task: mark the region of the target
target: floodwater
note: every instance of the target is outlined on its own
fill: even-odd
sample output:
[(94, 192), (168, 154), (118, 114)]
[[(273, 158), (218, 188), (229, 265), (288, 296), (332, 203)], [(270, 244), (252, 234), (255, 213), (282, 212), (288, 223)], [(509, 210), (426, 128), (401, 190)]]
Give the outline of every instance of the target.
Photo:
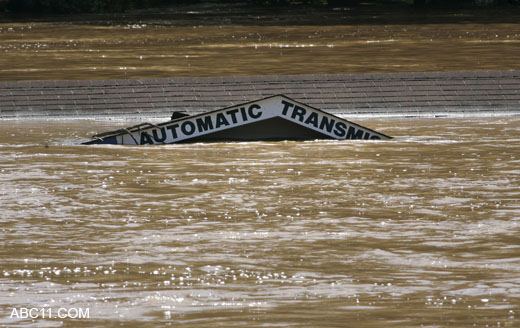
[[(407, 119), (363, 120), (359, 123), (396, 137), (388, 141), (329, 141), (220, 143), (153, 146), (78, 146), (92, 134), (129, 124), (119, 122), (0, 122), (0, 326), (66, 327), (155, 327), (159, 326), (206, 327), (519, 327), (520, 317), (520, 117), (468, 119)], [(23, 317), (22, 309), (33, 309), (32, 318)]]
[(16, 20), (0, 19), (0, 81), (145, 78), (181, 76), (224, 76), (237, 75), (351, 73), (385, 72), (502, 70), (520, 69), (520, 12), (516, 10), (501, 11), (453, 12), (437, 18), (436, 13), (407, 11), (392, 15), (383, 9), (379, 12), (366, 11), (361, 13), (344, 8), (322, 12), (306, 12), (286, 10), (279, 15), (264, 11), (251, 13), (247, 10), (214, 14), (212, 7), (204, 11), (185, 10), (183, 14), (167, 13), (116, 18), (97, 22), (98, 16), (71, 17), (72, 21), (65, 17), (58, 18), (59, 22), (34, 19)]

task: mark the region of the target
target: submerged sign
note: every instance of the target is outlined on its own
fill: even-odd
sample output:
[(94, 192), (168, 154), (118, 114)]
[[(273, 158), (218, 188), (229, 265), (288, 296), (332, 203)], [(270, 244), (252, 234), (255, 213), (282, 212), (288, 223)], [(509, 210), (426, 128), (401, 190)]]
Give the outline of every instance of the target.
[(307, 105), (298, 102), (282, 95), (278, 95), (251, 102), (202, 114), (191, 116), (184, 116), (156, 125), (147, 123), (128, 128), (95, 135), (92, 140), (84, 144), (118, 144), (143, 145), (168, 144), (182, 142), (213, 141), (221, 140), (240, 141), (263, 140), (298, 140), (321, 139), (362, 139), (366, 140), (389, 139), (389, 136), (364, 127)]

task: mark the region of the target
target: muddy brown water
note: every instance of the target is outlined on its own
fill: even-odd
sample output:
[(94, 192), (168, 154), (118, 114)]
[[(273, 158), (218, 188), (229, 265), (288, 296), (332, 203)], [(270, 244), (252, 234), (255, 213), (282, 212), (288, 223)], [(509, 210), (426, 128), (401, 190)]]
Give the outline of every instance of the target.
[(0, 19), (0, 81), (27, 80), (46, 80), (147, 78), (181, 76), (224, 76), (235, 75), (351, 73), (423, 71), (459, 71), (520, 69), (520, 12), (516, 10), (503, 11), (449, 12), (441, 16), (437, 13), (407, 11), (394, 13), (385, 9), (378, 11), (352, 11), (347, 8), (322, 12), (307, 12), (286, 10), (278, 16), (269, 11), (251, 12), (247, 9), (223, 13), (187, 8), (181, 16), (166, 12), (161, 15), (122, 17), (96, 22), (97, 16), (78, 17), (70, 22), (61, 16), (60, 22), (25, 18), (23, 22), (6, 18)]
[[(387, 141), (330, 141), (219, 143), (140, 147), (128, 146), (78, 146), (92, 134), (129, 124), (113, 122), (0, 122), (0, 326), (77, 327), (129, 326), (134, 327), (178, 326), (187, 327), (277, 327), (517, 327), (520, 323), (520, 118), (437, 119), (434, 126), (429, 119), (364, 119), (357, 122), (396, 137)], [(22, 309), (35, 309), (29, 318), (22, 317)], [(88, 318), (78, 318), (78, 313), (88, 313)]]
[[(92, 134), (132, 124), (106, 121), (0, 122), (0, 327), (146, 327), (169, 326), (196, 327), (516, 327), (520, 325), (520, 121), (519, 117), (449, 119), (363, 120), (357, 122), (395, 137), (388, 141), (255, 142), (172, 145), (153, 147), (77, 146)], [(513, 19), (472, 20), (440, 23), (417, 19), (408, 23), (375, 24), (341, 12), (314, 23), (296, 16), (263, 24), (264, 15), (245, 15), (234, 25), (224, 17), (209, 24), (189, 20), (175, 23), (154, 20), (110, 24), (40, 21), (30, 23), (0, 20), (0, 80), (96, 79), (269, 74), (337, 73), (506, 69), (520, 69), (520, 25)]]

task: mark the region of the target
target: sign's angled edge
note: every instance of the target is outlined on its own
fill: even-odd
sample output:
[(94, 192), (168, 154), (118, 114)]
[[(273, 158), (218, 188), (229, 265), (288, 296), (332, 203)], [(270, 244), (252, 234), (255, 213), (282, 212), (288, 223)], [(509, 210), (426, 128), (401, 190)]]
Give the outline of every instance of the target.
[(277, 95), (270, 96), (263, 98), (250, 101), (243, 103), (237, 104), (222, 108), (210, 110), (210, 111), (194, 115), (192, 115), (184, 117), (174, 120), (166, 121), (167, 122), (158, 123), (157, 126), (160, 126), (167, 125), (173, 122), (181, 122), (184, 120), (203, 117), (217, 112), (224, 111), (238, 107), (244, 106), (258, 102), (266, 100), (277, 97), (282, 95), (277, 94)]
[[(93, 140), (89, 141), (84, 144), (98, 143), (94, 140), (96, 139), (107, 142), (100, 142), (102, 143), (131, 144), (137, 145), (150, 144), (161, 144), (188, 141), (196, 136), (179, 139), (168, 142), (143, 142), (142, 138), (144, 133), (146, 138), (155, 129), (171, 128), (173, 124), (181, 124), (188, 121), (195, 121), (201, 118), (206, 118), (214, 114), (218, 115), (223, 112), (231, 111), (235, 109), (262, 103), (275, 98), (282, 98), (282, 105), (284, 100), (290, 102), (293, 106), (307, 109), (354, 127), (358, 129), (367, 131), (384, 139), (389, 139), (393, 138), (385, 134), (363, 126), (320, 109), (293, 99), (283, 94), (276, 94), (267, 97), (225, 107), (194, 115), (179, 118), (155, 124), (146, 123), (131, 127), (103, 133), (98, 136), (93, 136)], [(294, 116), (291, 118), (282, 113), (282, 109), (275, 115), (290, 122), (296, 123), (308, 129), (317, 130), (303, 123), (303, 117), (299, 122)], [(242, 122), (239, 126), (250, 124)], [(210, 134), (214, 132), (206, 132), (201, 135)], [(362, 139), (360, 138), (347, 138), (350, 139)], [(343, 138), (334, 137), (338, 140)], [(128, 140), (125, 143), (125, 136)], [(258, 122), (266, 118), (257, 120)]]
[(388, 139), (394, 138), (390, 136), (367, 127), (361, 125), (338, 116), (327, 112), (323, 110), (307, 104), (301, 102), (293, 99), (283, 94), (278, 94), (276, 95), (268, 98), (270, 98), (280, 96), (280, 97), (285, 98), (299, 105), (311, 108), (311, 109), (321, 113), (328, 116), (331, 116), (340, 120), (341, 120), (346, 123), (354, 126), (357, 128), (363, 129), (382, 136)]

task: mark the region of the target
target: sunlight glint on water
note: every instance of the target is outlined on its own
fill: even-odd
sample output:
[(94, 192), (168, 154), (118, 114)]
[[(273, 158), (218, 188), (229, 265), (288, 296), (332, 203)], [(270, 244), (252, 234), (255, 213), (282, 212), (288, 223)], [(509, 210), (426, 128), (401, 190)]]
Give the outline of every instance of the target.
[[(352, 141), (267, 142), (171, 145), (154, 147), (90, 146), (74, 145), (94, 133), (117, 127), (119, 123), (95, 122), (37, 122), (10, 122), (0, 123), (0, 305), (0, 325), (31, 324), (31, 320), (14, 320), (8, 316), (13, 307), (90, 308), (90, 319), (64, 321), (72, 326), (113, 325), (120, 321), (129, 326), (180, 324), (184, 327), (206, 327), (218, 322), (226, 326), (276, 326), (341, 327), (347, 321), (358, 327), (477, 326), (510, 327), (518, 325), (520, 297), (520, 122), (519, 118), (468, 119), (411, 120), (366, 120), (361, 123), (397, 138), (386, 142)], [(37, 326), (57, 326), (61, 320), (37, 319)]]

